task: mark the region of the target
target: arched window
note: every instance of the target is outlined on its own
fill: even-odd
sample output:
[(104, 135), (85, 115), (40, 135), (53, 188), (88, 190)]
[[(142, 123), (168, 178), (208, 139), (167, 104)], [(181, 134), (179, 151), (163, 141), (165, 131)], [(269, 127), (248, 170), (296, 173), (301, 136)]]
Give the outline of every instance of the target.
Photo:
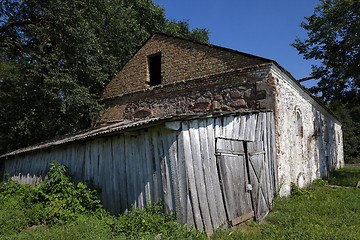
[(295, 111), (296, 111), (296, 119), (297, 131), (297, 135), (301, 137), (303, 137), (303, 127), (302, 114), (300, 110), (300, 109), (297, 108)]

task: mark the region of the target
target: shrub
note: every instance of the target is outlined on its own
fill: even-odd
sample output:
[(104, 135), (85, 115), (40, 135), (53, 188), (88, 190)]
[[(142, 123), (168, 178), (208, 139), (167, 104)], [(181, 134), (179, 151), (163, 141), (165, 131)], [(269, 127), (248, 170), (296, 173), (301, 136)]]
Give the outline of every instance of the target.
[(316, 198), (314, 194), (309, 190), (304, 188), (304, 189), (299, 188), (296, 184), (292, 183), (291, 184), (291, 197), (295, 197), (307, 199), (314, 199)]
[(53, 162), (45, 181), (34, 186), (26, 185), (21, 185), (13, 181), (8, 177), (7, 181), (0, 183), (0, 239), (109, 239), (113, 238), (120, 239), (126, 238), (135, 239), (161, 238), (170, 239), (207, 239), (206, 234), (189, 226), (183, 226), (176, 221), (173, 213), (163, 214), (163, 204), (148, 204), (143, 211), (135, 208), (117, 217), (109, 214), (103, 209), (98, 198), (98, 191), (93, 187), (80, 183), (75, 186), (67, 174), (66, 167)]
[(31, 203), (43, 203), (47, 217), (46, 221), (51, 222), (58, 221), (62, 222), (72, 220), (76, 217), (76, 214), (85, 213), (93, 213), (102, 214), (105, 212), (98, 198), (98, 194), (96, 190), (87, 186), (80, 182), (76, 186), (71, 182), (71, 178), (66, 173), (66, 167), (55, 162), (53, 162), (45, 182), (37, 184), (33, 189), (31, 197)]

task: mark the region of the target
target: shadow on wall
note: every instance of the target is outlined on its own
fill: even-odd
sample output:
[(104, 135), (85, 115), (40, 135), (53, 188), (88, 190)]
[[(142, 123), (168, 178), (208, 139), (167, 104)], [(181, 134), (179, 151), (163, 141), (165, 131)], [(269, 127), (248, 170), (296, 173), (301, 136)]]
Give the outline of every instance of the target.
[(314, 132), (313, 137), (316, 141), (317, 151), (314, 151), (314, 158), (317, 162), (318, 172), (317, 177), (328, 178), (330, 174), (335, 168), (337, 162), (338, 150), (337, 146), (338, 142), (337, 135), (335, 129), (335, 122), (328, 118), (323, 115), (312, 106), (312, 110), (314, 117)]

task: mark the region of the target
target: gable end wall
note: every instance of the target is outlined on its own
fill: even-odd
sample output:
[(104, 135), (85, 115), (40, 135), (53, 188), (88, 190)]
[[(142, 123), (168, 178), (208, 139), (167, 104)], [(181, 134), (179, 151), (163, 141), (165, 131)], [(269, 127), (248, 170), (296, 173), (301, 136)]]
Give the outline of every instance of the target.
[(220, 48), (209, 45), (197, 43), (180, 38), (159, 34), (154, 34), (130, 60), (123, 68), (120, 72), (105, 88), (102, 98), (105, 99), (136, 91), (151, 88), (148, 84), (149, 78), (147, 57), (161, 52), (161, 60), (162, 84), (164, 85), (176, 82), (186, 81), (190, 79), (199, 78), (227, 71), (245, 67), (258, 65), (270, 61), (262, 58)]

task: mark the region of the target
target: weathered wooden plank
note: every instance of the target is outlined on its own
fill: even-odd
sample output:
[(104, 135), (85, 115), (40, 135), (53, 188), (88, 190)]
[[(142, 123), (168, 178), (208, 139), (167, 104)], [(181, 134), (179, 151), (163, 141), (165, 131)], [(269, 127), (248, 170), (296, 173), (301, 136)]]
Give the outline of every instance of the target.
[(231, 140), (232, 139), (217, 138), (216, 141), (216, 152), (220, 153), (239, 154), (244, 154), (244, 148), (242, 142), (243, 141)]
[(11, 161), (11, 162), (9, 165), (9, 171), (8, 169), (7, 173), (10, 174), (11, 179), (21, 184), (21, 183), (25, 182), (27, 175), (27, 174), (28, 173), (20, 171), (23, 169), (31, 170), (31, 166), (29, 165), (33, 159), (33, 155), (30, 155), (28, 159), (27, 160), (29, 161), (21, 161), (20, 157), (19, 159), (18, 157), (15, 161)]
[(254, 217), (254, 211), (252, 211), (235, 219), (231, 222), (233, 226), (237, 225), (249, 219)]
[[(217, 206), (213, 180), (212, 176), (214, 173), (212, 170), (212, 168), (209, 156), (210, 156), (208, 143), (208, 139), (207, 124), (205, 119), (198, 121), (199, 127), (200, 146), (202, 166), (204, 172), (204, 176), (206, 191), (206, 196), (208, 200), (207, 202), (209, 206), (210, 215), (213, 228), (216, 229), (220, 224), (220, 223), (217, 211)], [(212, 228), (211, 231), (207, 230), (212, 235)]]
[(152, 178), (153, 168), (152, 160), (151, 137), (149, 132), (145, 130), (144, 135), (144, 163), (145, 189), (145, 203), (148, 204), (148, 203), (153, 201), (152, 195), (153, 187), (153, 182)]
[(135, 208), (139, 208), (138, 198), (139, 196), (139, 178), (138, 159), (137, 155), (138, 151), (138, 148), (137, 150), (138, 145), (136, 137), (137, 137), (137, 132), (133, 132), (134, 134), (135, 135), (129, 134), (131, 135), (128, 135), (130, 143), (131, 143), (131, 151), (130, 149), (131, 154), (129, 160), (131, 168), (130, 170), (130, 174), (131, 178), (129, 181), (130, 184), (133, 189), (132, 190), (133, 194), (132, 196), (133, 200), (133, 204)]
[(121, 184), (120, 180), (121, 176), (120, 159), (120, 155), (119, 148), (120, 148), (119, 143), (119, 136), (120, 135), (111, 137), (111, 141), (112, 147), (111, 146), (112, 162), (112, 192), (113, 210), (115, 214), (116, 214), (120, 213), (121, 203), (122, 205), (121, 197), (120, 199), (122, 189), (121, 188)]
[(119, 187), (117, 183), (118, 175), (118, 169), (116, 166), (116, 160), (114, 154), (114, 148), (115, 148), (114, 144), (116, 144), (117, 136), (112, 136), (114, 137), (109, 137), (109, 142), (110, 146), (108, 150), (109, 150), (109, 168), (108, 173), (110, 177), (112, 178), (108, 179), (109, 191), (109, 195), (111, 207), (111, 213), (114, 214), (118, 213), (119, 203), (120, 203), (119, 199), (118, 190), (119, 192)]
[(194, 218), (193, 209), (191, 201), (191, 199), (190, 195), (187, 195), (187, 200), (186, 198), (187, 202), (187, 209), (186, 222), (187, 224), (195, 226), (195, 222)]
[(240, 124), (239, 135), (238, 139), (241, 140), (246, 140), (245, 137), (246, 127), (247, 117), (245, 116), (241, 116), (240, 119)]
[(109, 174), (108, 172), (110, 159), (109, 154), (109, 152), (111, 152), (109, 141), (108, 139), (102, 139), (100, 146), (99, 163), (99, 180), (100, 184), (99, 185), (101, 188), (102, 202), (105, 208), (109, 209), (111, 212), (111, 199), (109, 199), (109, 191), (108, 178)]
[(152, 140), (154, 152), (153, 159), (154, 157), (155, 168), (153, 176), (154, 185), (155, 189), (154, 188), (155, 202), (157, 202), (161, 200), (159, 199), (163, 199), (164, 194), (163, 196), (162, 180), (160, 163), (161, 163), (160, 149), (159, 140), (159, 130), (160, 129), (156, 128), (152, 131)]
[(98, 174), (99, 166), (98, 168), (99, 162), (98, 163), (99, 157), (99, 140), (93, 140), (91, 146), (91, 175), (90, 175), (95, 185), (99, 186), (99, 177), (98, 179), (99, 172)]
[(178, 176), (179, 182), (178, 186), (179, 190), (179, 197), (181, 204), (180, 208), (181, 214), (179, 218), (179, 222), (182, 224), (194, 224), (193, 216), (192, 207), (188, 205), (190, 200), (188, 187), (187, 182), (186, 168), (185, 161), (185, 152), (184, 154), (185, 148), (183, 136), (184, 134), (181, 130), (178, 136), (178, 142), (177, 140), (178, 146), (177, 156), (178, 162)]
[[(116, 192), (118, 191), (118, 186), (116, 186), (117, 175), (116, 177), (115, 174), (115, 167), (113, 151), (113, 142), (114, 137), (109, 137), (108, 147), (107, 152), (108, 150), (108, 158), (109, 156), (108, 162), (109, 166), (107, 171), (108, 177), (106, 184), (108, 184), (108, 192), (109, 202), (111, 206), (110, 210), (112, 214), (118, 213), (117, 212), (118, 199), (115, 193)], [(111, 176), (110, 180), (109, 176)]]
[(39, 173), (42, 177), (43, 178), (45, 177), (50, 167), (51, 162), (52, 162), (56, 159), (57, 153), (56, 149), (53, 149), (49, 150), (44, 158), (42, 158), (42, 161), (40, 166)]
[[(19, 169), (23, 161), (21, 161), (21, 158), (16, 158), (13, 160), (9, 161), (5, 161), (4, 168), (5, 173), (9, 174), (10, 177), (16, 176), (20, 174), (20, 169)], [(30, 157), (29, 158), (30, 160)]]
[(134, 159), (136, 179), (136, 196), (137, 208), (142, 209), (144, 209), (145, 201), (144, 202), (145, 196), (144, 197), (145, 192), (144, 173), (144, 165), (143, 167), (144, 161), (143, 163), (144, 153), (143, 144), (142, 131), (137, 131), (137, 136), (134, 136)]
[(246, 141), (250, 141), (249, 136), (250, 136), (251, 126), (251, 115), (249, 114), (245, 116), (246, 120), (245, 119), (245, 124), (244, 129), (245, 127), (244, 136), (244, 140)]
[(232, 138), (233, 133), (234, 129), (234, 116), (229, 116), (224, 118), (223, 129), (223, 137), (226, 138)]
[(97, 145), (98, 141), (96, 140), (95, 140), (91, 142), (91, 148), (90, 146), (91, 151), (90, 154), (91, 156), (90, 161), (91, 159), (90, 168), (90, 173), (91, 179), (95, 185), (98, 184), (97, 177), (97, 166), (98, 154), (97, 149), (98, 149)]
[[(182, 125), (183, 138), (184, 146), (184, 153), (186, 169), (188, 180), (188, 186), (189, 186), (191, 205), (189, 202), (188, 206), (192, 206), (192, 211), (194, 215), (194, 220), (196, 228), (200, 230), (203, 230), (204, 226), (203, 225), (203, 220), (200, 212), (198, 195), (196, 185), (194, 166), (193, 167), (192, 149), (190, 140), (189, 123), (187, 122), (183, 122)], [(188, 220), (190, 218), (189, 214), (188, 216)]]
[(250, 120), (249, 125), (249, 131), (247, 137), (248, 141), (255, 141), (255, 132), (256, 126), (257, 114), (251, 114), (250, 117), (249, 122)]
[(205, 227), (205, 231), (212, 231), (212, 226), (210, 218), (210, 214), (208, 204), (206, 193), (206, 187), (204, 179), (204, 173), (202, 168), (201, 157), (201, 152), (199, 134), (199, 129), (197, 120), (192, 120), (194, 121), (190, 121), (190, 127), (189, 131), (190, 135), (191, 149), (192, 156), (194, 168), (195, 176), (196, 187), (199, 199), (201, 203), (200, 205), (201, 213)]
[(120, 167), (119, 165), (120, 171), (120, 179), (119, 177), (120, 185), (120, 211), (121, 213), (127, 211), (125, 210), (129, 208), (128, 201), (129, 203), (128, 197), (129, 197), (128, 193), (128, 189), (129, 183), (128, 185), (127, 171), (128, 167), (126, 165), (126, 153), (125, 155), (126, 149), (125, 137), (122, 133), (119, 137), (118, 146), (118, 152), (117, 156), (119, 157)]
[(135, 204), (134, 192), (135, 190), (133, 178), (133, 170), (134, 172), (133, 163), (133, 158), (132, 153), (133, 149), (133, 145), (131, 141), (132, 140), (130, 136), (125, 136), (124, 134), (125, 152), (125, 157), (126, 175), (126, 179), (127, 187), (126, 185), (127, 193), (127, 207), (124, 211), (130, 210), (133, 204)]
[(64, 155), (63, 162), (59, 164), (61, 164), (65, 165), (67, 168), (71, 170), (71, 164), (73, 153), (73, 145), (68, 145), (66, 148), (65, 153), (64, 151)]
[(167, 135), (167, 139), (169, 148), (169, 160), (171, 176), (172, 190), (173, 204), (174, 202), (173, 209), (176, 213), (176, 217), (180, 222), (183, 218), (182, 213), (183, 215), (183, 204), (180, 200), (179, 182), (178, 171), (177, 146), (177, 132), (173, 131), (166, 131)]
[(70, 145), (69, 146), (69, 152), (70, 154), (68, 160), (67, 158), (68, 164), (68, 169), (72, 175), (76, 177), (76, 172), (78, 165), (76, 157), (77, 157), (77, 144), (72, 144)]
[(34, 185), (36, 180), (35, 179), (38, 174), (41, 160), (43, 154), (44, 153), (40, 152), (34, 157), (34, 159), (30, 164), (31, 168), (32, 169), (27, 172), (29, 175), (28, 179), (26, 179), (27, 184), (29, 184)]
[(159, 140), (160, 150), (161, 163), (160, 165), (162, 178), (162, 182), (163, 186), (162, 187), (164, 195), (164, 202), (165, 212), (167, 213), (171, 210), (173, 209), (173, 200), (171, 188), (171, 174), (169, 168), (169, 147), (166, 140), (166, 135), (164, 135), (162, 128), (160, 131), (160, 136)]
[(135, 195), (136, 207), (140, 209), (144, 209), (144, 195), (143, 197), (144, 189), (143, 178), (142, 163), (141, 159), (143, 154), (141, 146), (142, 146), (141, 138), (137, 137), (138, 136), (134, 136), (132, 137), (133, 149), (133, 155), (134, 171), (133, 176), (134, 174), (135, 184)]
[(142, 187), (143, 191), (143, 195), (144, 207), (148, 204), (147, 203), (151, 201), (150, 185), (150, 181), (151, 177), (149, 175), (149, 169), (150, 167), (148, 163), (148, 151), (149, 153), (148, 144), (149, 146), (148, 139), (148, 133), (142, 129), (141, 133), (142, 137), (142, 142), (141, 151), (142, 153), (141, 158), (141, 162), (140, 160), (143, 176), (143, 182), (142, 180), (143, 185)]
[(76, 151), (76, 155), (78, 160), (77, 177), (77, 182), (84, 181), (85, 161), (86, 161), (85, 156), (86, 147), (85, 144), (81, 143), (83, 144), (79, 144), (77, 149)]
[(69, 146), (69, 151), (68, 149), (69, 156), (68, 154), (67, 164), (68, 170), (73, 177), (74, 175), (76, 179), (76, 174), (75, 172), (77, 167), (76, 158), (76, 144), (72, 144), (70, 145)]
[(240, 116), (235, 116), (233, 122), (233, 124), (232, 137), (230, 138), (235, 139), (239, 139), (240, 123), (241, 120), (239, 119), (241, 119)]
[(219, 175), (217, 166), (216, 162), (215, 151), (216, 146), (215, 143), (214, 126), (214, 122), (213, 119), (207, 119), (206, 124), (207, 122), (207, 129), (208, 151), (208, 155), (211, 171), (212, 169), (212, 180), (215, 196), (216, 206), (218, 217), (219, 223), (221, 224), (225, 224), (226, 222), (226, 216), (224, 202), (222, 195), (220, 184)]
[[(87, 141), (86, 143), (85, 152), (85, 163), (84, 180), (86, 181), (90, 181), (92, 177), (91, 174), (91, 141)], [(58, 151), (56, 151), (56, 156), (58, 156)]]
[(222, 137), (222, 124), (221, 117), (220, 119), (219, 117), (215, 119), (215, 137), (218, 138)]
[(101, 196), (102, 204), (103, 204), (105, 208), (109, 207), (108, 202), (107, 184), (105, 184), (105, 176), (107, 175), (105, 171), (106, 171), (107, 166), (105, 165), (107, 164), (106, 159), (107, 161), (106, 145), (104, 139), (101, 139), (99, 147), (99, 159), (98, 163), (99, 169), (99, 185), (101, 188), (101, 192), (102, 198)]
[(255, 133), (255, 141), (262, 141), (264, 124), (264, 116), (267, 114), (263, 113), (259, 113), (258, 116), (256, 124)]

